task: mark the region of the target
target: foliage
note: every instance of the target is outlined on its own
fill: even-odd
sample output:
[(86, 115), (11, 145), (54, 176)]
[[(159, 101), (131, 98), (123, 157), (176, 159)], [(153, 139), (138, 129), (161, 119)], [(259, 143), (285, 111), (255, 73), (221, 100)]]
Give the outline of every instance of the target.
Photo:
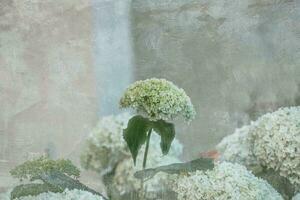
[(155, 121), (151, 121), (139, 115), (133, 117), (129, 120), (128, 125), (126, 129), (124, 129), (124, 138), (127, 143), (128, 146), (132, 155), (135, 164), (136, 162), (136, 158), (138, 154), (138, 152), (146, 141), (147, 139), (147, 133), (151, 132), (152, 129), (161, 136), (161, 149), (163, 154), (165, 155), (169, 152), (171, 145), (171, 144), (175, 137), (175, 131), (174, 126), (172, 123), (168, 123), (162, 120)]
[[(86, 191), (96, 195), (98, 195), (105, 199), (103, 195), (89, 188), (77, 180), (81, 172), (72, 164), (70, 160), (52, 160), (45, 157), (41, 157), (35, 160), (27, 161), (11, 170), (12, 177), (18, 178), (22, 181), (24, 179), (29, 179), (30, 183), (20, 185), (15, 187), (11, 193), (11, 199), (19, 198), (25, 196), (36, 196), (42, 193), (49, 192), (62, 192), (67, 189), (71, 190), (76, 189)], [(37, 180), (43, 183), (35, 183)]]
[(178, 174), (194, 172), (194, 171), (201, 170), (205, 171), (208, 170), (213, 169), (214, 165), (214, 163), (213, 159), (207, 158), (200, 158), (184, 163), (176, 163), (168, 165), (162, 166), (160, 166), (156, 168), (149, 168), (135, 173), (135, 177), (139, 179), (150, 178), (151, 178), (157, 174), (157, 173), (162, 172), (170, 174)]
[[(122, 113), (122, 114), (103, 117), (89, 135), (86, 142), (86, 147), (81, 156), (81, 161), (84, 168), (98, 172), (102, 177), (104, 182), (107, 187), (107, 193), (114, 199), (126, 199), (125, 197), (133, 195), (140, 187), (140, 180), (135, 178), (134, 174), (136, 171), (141, 169), (143, 160), (144, 148), (141, 149), (137, 158), (137, 165), (135, 166), (130, 155), (130, 151), (122, 135), (123, 129), (126, 128), (130, 115), (126, 113)], [(172, 143), (168, 155), (162, 155), (160, 147), (161, 136), (153, 131), (151, 137), (149, 146), (150, 150), (148, 155), (147, 164), (148, 168), (171, 164), (180, 162), (179, 158), (182, 153), (182, 146), (179, 141), (175, 138)], [(168, 174), (160, 174), (145, 182), (145, 186), (148, 194), (159, 194), (161, 190), (165, 190), (165, 184)]]
[[(142, 168), (143, 155), (146, 150), (143, 148), (137, 158), (137, 163), (135, 167), (131, 157), (128, 157), (118, 163), (116, 167), (112, 176), (112, 180), (110, 185), (110, 189), (115, 186), (117, 191), (121, 194), (131, 193), (140, 189), (140, 179), (135, 178), (134, 173)], [(178, 140), (174, 139), (173, 145), (171, 147), (168, 155), (162, 155), (161, 153), (159, 141), (160, 141), (160, 136), (157, 134), (153, 134), (151, 138), (150, 145), (151, 151), (149, 151), (147, 162), (147, 168), (154, 168), (160, 166), (168, 165), (174, 163), (179, 163), (180, 161), (179, 157), (181, 156), (182, 150), (182, 146)], [(157, 194), (162, 190), (166, 190), (167, 186), (167, 181), (169, 178), (169, 174), (165, 173), (159, 173), (150, 179), (147, 179), (144, 184), (147, 189), (147, 194), (153, 192)]]

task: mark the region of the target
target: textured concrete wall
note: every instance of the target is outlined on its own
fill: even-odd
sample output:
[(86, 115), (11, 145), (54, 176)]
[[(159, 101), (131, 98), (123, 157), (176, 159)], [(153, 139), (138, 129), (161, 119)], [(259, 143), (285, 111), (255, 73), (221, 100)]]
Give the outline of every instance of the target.
[(275, 109), (279, 106), (295, 105), (300, 92), (300, 51), (299, 47), (300, 41), (300, 1), (294, 0), (243, 0), (239, 1), (231, 0), (168, 0), (164, 1), (156, 0), (133, 0), (132, 25), (136, 63), (136, 77), (142, 79), (154, 76), (170, 79), (187, 91), (196, 107), (198, 115), (190, 127), (180, 125), (179, 137), (186, 145), (186, 157), (193, 157), (203, 150), (212, 148), (223, 136), (232, 132), (236, 127), (248, 122), (264, 112)]
[[(192, 99), (198, 112), (197, 118), (189, 127), (181, 124), (178, 127), (179, 138), (186, 144), (186, 158), (195, 157), (200, 151), (211, 148), (225, 135), (231, 133), (234, 129), (268, 110), (272, 110), (279, 106), (299, 104), (300, 67), (300, 24), (300, 2), (295, 0), (131, 0), (79, 0), (64, 0), (59, 2), (50, 0), (0, 0), (0, 187), (9, 185), (8, 172), (13, 165), (38, 154), (48, 153), (53, 157), (68, 156), (76, 161), (81, 141), (97, 121), (98, 115), (117, 111), (116, 103), (121, 91), (132, 78), (141, 79), (155, 76), (169, 79), (185, 89)], [(127, 20), (130, 11), (131, 21)], [(133, 43), (133, 54), (130, 47)]]
[(95, 84), (95, 76), (92, 58), (92, 15), (90, 2), (86, 0), (67, 0), (61, 1), (41, 0), (0, 0), (0, 7), (0, 140), (0, 184), (9, 184), (5, 178), (10, 167), (37, 154), (49, 153), (52, 157), (71, 156), (79, 151), (78, 146), (81, 140), (95, 123), (97, 119), (97, 100)]

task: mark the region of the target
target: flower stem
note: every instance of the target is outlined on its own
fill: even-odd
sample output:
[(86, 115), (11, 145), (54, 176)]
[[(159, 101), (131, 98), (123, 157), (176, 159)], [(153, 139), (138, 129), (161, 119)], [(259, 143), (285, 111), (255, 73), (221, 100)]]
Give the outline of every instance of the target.
[[(147, 136), (146, 145), (144, 154), (143, 163), (143, 171), (146, 167), (147, 158), (148, 154), (150, 141), (152, 129), (149, 129)], [(141, 189), (140, 197), (142, 200), (146, 199), (145, 198), (146, 191), (143, 190), (145, 190), (144, 185), (144, 179), (142, 179), (141, 182)]]
[(144, 152), (143, 167), (143, 171), (146, 167), (147, 157), (149, 148), (151, 133), (152, 129), (151, 128), (148, 132), (146, 143), (145, 152)]

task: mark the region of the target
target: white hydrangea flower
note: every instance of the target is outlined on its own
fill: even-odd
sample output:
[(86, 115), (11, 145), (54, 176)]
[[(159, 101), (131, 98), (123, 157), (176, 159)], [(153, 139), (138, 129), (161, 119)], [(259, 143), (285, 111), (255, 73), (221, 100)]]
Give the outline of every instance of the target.
[(299, 193), (295, 195), (292, 200), (300, 200), (300, 193)]
[(179, 88), (169, 81), (162, 79), (154, 78), (135, 82), (126, 90), (123, 96), (120, 101), (120, 107), (125, 108), (131, 107), (141, 113), (145, 114), (152, 120), (172, 120), (180, 115), (182, 115), (185, 119), (189, 121), (193, 119), (195, 115), (195, 111), (190, 99), (186, 94), (184, 90)]
[(238, 164), (234, 164), (226, 162), (223, 162), (216, 165), (214, 169), (205, 172), (201, 171), (197, 171), (186, 175), (174, 175), (170, 185), (170, 188), (178, 194), (178, 200), (194, 200), (198, 199), (205, 200), (228, 200), (226, 199), (237, 200), (283, 200), (283, 198), (265, 181), (256, 177), (243, 166)]
[(123, 129), (126, 129), (127, 123), (131, 116), (127, 113), (123, 113), (115, 116), (111, 115), (112, 116), (103, 117), (99, 122), (94, 130), (92, 131), (87, 140), (86, 148), (81, 156), (81, 162), (84, 168), (94, 170), (103, 174), (113, 169), (118, 162), (126, 157), (130, 155), (126, 143), (123, 138)]
[(253, 128), (254, 127), (250, 125), (248, 126), (243, 126), (242, 128), (236, 129), (234, 133), (230, 135), (225, 137), (216, 147), (219, 152), (221, 152), (221, 157), (220, 159), (224, 161), (228, 161), (245, 165), (248, 167), (251, 166), (255, 166), (259, 165), (259, 164), (255, 156), (252, 151), (252, 148), (253, 142), (249, 136), (249, 132), (251, 128)]
[[(64, 192), (60, 193), (51, 193), (53, 192), (42, 193), (36, 196), (27, 196), (19, 198), (17, 199), (20, 200), (104, 200), (101, 196), (95, 195), (89, 192), (75, 189), (76, 190), (70, 190), (66, 189)], [(0, 193), (1, 200), (10, 200), (10, 192), (8, 192), (1, 195)]]
[[(140, 180), (134, 177), (134, 173), (142, 168), (143, 155), (144, 153), (144, 147), (141, 151), (137, 158), (137, 164), (135, 167), (131, 156), (119, 163), (116, 169), (113, 181), (116, 187), (121, 194), (124, 194), (128, 192), (140, 189), (141, 184)], [(147, 168), (152, 168), (164, 165), (181, 162), (178, 157), (182, 154), (182, 145), (175, 139), (171, 147), (168, 155), (163, 156), (161, 152), (160, 145), (159, 147), (160, 138), (157, 134), (153, 134), (151, 138), (150, 145), (147, 162)], [(148, 191), (152, 192), (162, 190), (166, 183), (166, 181), (169, 176), (164, 173), (157, 173), (154, 177), (147, 181), (144, 184)]]
[(279, 172), (281, 176), (286, 177), (294, 185), (298, 188), (300, 187), (300, 107), (291, 107), (289, 108), (282, 108), (273, 113), (269, 113), (259, 118), (254, 125), (254, 129), (251, 129), (250, 136), (253, 140), (253, 152), (256, 157), (262, 165), (275, 170)]

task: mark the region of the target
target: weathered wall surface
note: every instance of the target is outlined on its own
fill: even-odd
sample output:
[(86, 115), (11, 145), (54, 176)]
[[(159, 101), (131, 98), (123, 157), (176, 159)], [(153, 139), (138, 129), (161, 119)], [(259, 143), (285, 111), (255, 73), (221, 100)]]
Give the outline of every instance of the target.
[(78, 145), (82, 138), (86, 135), (97, 119), (97, 106), (94, 71), (92, 63), (92, 15), (90, 2), (85, 0), (70, 0), (58, 1), (44, 0), (23, 1), (0, 0), (0, 7), (0, 140), (0, 184), (8, 185), (6, 178), (7, 173), (10, 167), (36, 154), (48, 153), (54, 157), (66, 156), (71, 157), (74, 152), (78, 151)]
[(232, 132), (236, 127), (248, 122), (267, 110), (272, 110), (279, 106), (295, 105), (300, 92), (300, 51), (299, 47), (300, 41), (300, 1), (294, 0), (244, 0), (240, 1), (216, 0), (169, 0), (165, 1), (155, 0), (133, 0), (132, 27), (136, 60), (136, 76), (141, 79), (148, 78), (153, 76), (166, 78), (172, 80), (187, 91), (195, 105), (198, 113), (197, 119), (188, 127), (182, 126), (179, 137), (186, 144), (186, 157), (194, 157), (199, 152), (213, 147), (223, 136)]
[[(195, 157), (199, 152), (213, 147), (222, 137), (265, 111), (281, 106), (300, 104), (300, 48), (300, 2), (295, 0), (131, 0), (64, 0), (59, 2), (48, 0), (0, 0), (0, 187), (9, 185), (8, 172), (13, 165), (38, 154), (48, 153), (53, 157), (67, 156), (76, 161), (81, 141), (97, 121), (98, 114), (107, 114), (118, 111), (116, 102), (125, 85), (133, 79), (142, 79), (155, 76), (169, 79), (185, 89), (192, 99), (198, 112), (197, 119), (189, 126), (178, 126), (179, 139), (186, 145), (186, 158)], [(131, 21), (127, 21), (128, 12), (131, 12)], [(133, 54), (130, 46), (133, 42)], [(126, 30), (131, 26), (131, 31)]]

